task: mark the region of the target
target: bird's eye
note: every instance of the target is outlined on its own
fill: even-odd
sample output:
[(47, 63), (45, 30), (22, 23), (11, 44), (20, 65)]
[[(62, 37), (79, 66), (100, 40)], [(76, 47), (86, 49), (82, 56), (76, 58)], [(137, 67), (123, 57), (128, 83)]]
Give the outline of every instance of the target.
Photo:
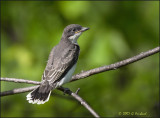
[(73, 29), (71, 30), (75, 32), (75, 29)]

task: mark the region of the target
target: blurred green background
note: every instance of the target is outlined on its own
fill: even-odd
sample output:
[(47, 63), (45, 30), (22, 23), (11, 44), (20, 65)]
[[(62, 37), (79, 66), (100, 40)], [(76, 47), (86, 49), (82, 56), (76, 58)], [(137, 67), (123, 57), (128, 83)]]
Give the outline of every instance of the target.
[[(90, 29), (81, 36), (78, 41), (81, 48), (81, 50), (76, 70), (74, 74), (81, 72), (83, 70), (87, 70), (102, 66), (111, 64), (133, 56), (140, 53), (159, 46), (159, 1), (99, 1), (19, 1), (1, 1), (1, 77), (8, 77), (26, 79), (40, 81), (44, 69), (50, 52), (53, 46), (55, 46), (60, 40), (64, 27), (70, 24), (79, 24), (83, 26), (90, 27)], [(100, 74), (94, 75), (84, 79), (70, 83), (65, 84), (64, 87), (68, 87), (73, 91), (77, 91), (77, 88), (81, 88), (79, 95), (86, 100), (99, 115), (105, 117), (118, 117), (120, 112), (129, 112), (146, 113), (147, 116), (157, 116), (158, 112), (159, 102), (159, 64), (158, 53), (135, 63), (134, 63), (113, 71), (104, 72)], [(29, 104), (26, 100), (27, 93), (18, 94), (4, 97), (1, 98), (1, 117), (73, 117), (92, 116), (83, 106), (69, 96), (57, 90), (55, 90), (49, 101), (43, 105), (37, 105)], [(10, 89), (32, 86), (28, 84), (8, 82), (1, 82), (1, 91), (12, 90)]]

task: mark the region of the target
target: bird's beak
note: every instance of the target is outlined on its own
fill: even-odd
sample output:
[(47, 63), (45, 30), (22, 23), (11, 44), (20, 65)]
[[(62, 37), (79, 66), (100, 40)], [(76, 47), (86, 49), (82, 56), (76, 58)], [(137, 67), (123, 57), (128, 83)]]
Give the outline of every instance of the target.
[(83, 32), (89, 29), (88, 27), (82, 27), (81, 30), (80, 30), (74, 33), (77, 34), (75, 33)]
[(79, 31), (82, 32), (83, 32), (89, 29), (88, 27), (81, 27), (83, 28)]

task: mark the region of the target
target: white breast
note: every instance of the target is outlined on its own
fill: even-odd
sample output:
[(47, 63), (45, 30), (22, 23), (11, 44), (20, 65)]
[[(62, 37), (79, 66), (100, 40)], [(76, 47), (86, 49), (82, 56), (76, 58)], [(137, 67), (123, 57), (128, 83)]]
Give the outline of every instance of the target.
[(76, 64), (74, 65), (73, 66), (62, 79), (58, 82), (56, 87), (58, 87), (70, 81), (73, 73), (74, 73), (76, 66)]

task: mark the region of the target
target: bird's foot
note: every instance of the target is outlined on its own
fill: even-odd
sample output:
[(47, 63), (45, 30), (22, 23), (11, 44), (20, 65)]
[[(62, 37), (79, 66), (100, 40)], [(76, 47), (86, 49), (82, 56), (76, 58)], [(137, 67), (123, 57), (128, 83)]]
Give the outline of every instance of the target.
[(70, 93), (70, 89), (68, 88), (64, 88), (64, 95), (68, 93)]
[(67, 94), (71, 94), (71, 90), (69, 88), (65, 88), (61, 86), (62, 87), (59, 87), (62, 91), (63, 89), (64, 95)]

